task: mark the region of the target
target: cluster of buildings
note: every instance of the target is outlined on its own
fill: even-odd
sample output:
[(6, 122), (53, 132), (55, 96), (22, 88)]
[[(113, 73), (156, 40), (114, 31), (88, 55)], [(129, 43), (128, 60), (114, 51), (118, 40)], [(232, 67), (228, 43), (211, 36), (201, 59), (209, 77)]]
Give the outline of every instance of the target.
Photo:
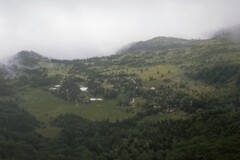
[[(60, 85), (56, 85), (53, 87), (49, 88), (49, 90), (54, 91), (60, 90), (58, 89), (62, 86)], [(80, 90), (83, 92), (87, 92), (88, 91), (88, 87), (80, 86)], [(101, 98), (90, 98), (90, 101), (103, 101), (103, 99)]]

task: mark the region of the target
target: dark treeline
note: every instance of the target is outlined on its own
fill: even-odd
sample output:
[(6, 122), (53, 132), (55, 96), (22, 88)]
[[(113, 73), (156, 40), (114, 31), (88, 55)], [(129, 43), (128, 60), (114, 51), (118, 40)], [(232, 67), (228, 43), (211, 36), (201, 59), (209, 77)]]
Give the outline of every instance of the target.
[(44, 141), (40, 136), (35, 133), (34, 134), (35, 129), (39, 126), (39, 122), (36, 119), (36, 118), (31, 115), (27, 112), (21, 109), (12, 101), (0, 101), (0, 159), (7, 160), (13, 159), (26, 160), (36, 159), (38, 156), (38, 151), (40, 147)]
[[(188, 120), (180, 120), (176, 121), (172, 120), (166, 120), (155, 123), (149, 122), (142, 122), (141, 119), (146, 115), (142, 114), (135, 115), (137, 117), (119, 122), (112, 122), (108, 121), (94, 122), (88, 121), (74, 115), (61, 115), (52, 122), (57, 126), (63, 128), (60, 138), (62, 144), (54, 147), (57, 154), (64, 159), (70, 159), (74, 157), (81, 159), (147, 159), (210, 159), (236, 159), (240, 158), (239, 151), (240, 141), (238, 140), (240, 131), (239, 125), (240, 121), (239, 117), (240, 113), (239, 111), (235, 112), (234, 113), (228, 110), (212, 110), (203, 114), (199, 114)], [(66, 146), (63, 149), (60, 145)]]
[(221, 64), (218, 64), (214, 66), (211, 68), (206, 67), (199, 70), (199, 71), (191, 73), (188, 73), (187, 76), (194, 79), (203, 81), (207, 83), (214, 84), (220, 84), (220, 85), (229, 83), (230, 82), (234, 82), (238, 84), (240, 84), (240, 65), (238, 64), (230, 64), (225, 63)]
[(22, 86), (26, 85), (32, 87), (45, 87), (56, 84), (62, 79), (62, 76), (60, 75), (52, 76), (48, 76), (48, 72), (47, 68), (41, 67), (37, 67), (39, 68), (29, 69), (22, 69), (22, 74), (18, 76), (17, 82), (17, 86)]
[(2, 159), (12, 159), (25, 160), (36, 159), (41, 160), (45, 159), (54, 160), (68, 160), (85, 159), (110, 160), (115, 159), (123, 160), (127, 159), (131, 160), (140, 159), (164, 159), (169, 160), (176, 159), (207, 159), (211, 160), (218, 159), (222, 159), (227, 160), (240, 158), (240, 135), (240, 110), (233, 111), (229, 109), (212, 109), (195, 115), (191, 118), (184, 120), (174, 120), (168, 119), (156, 122), (143, 121), (144, 117), (161, 112), (161, 109), (147, 111), (139, 113), (132, 118), (121, 121), (111, 122), (108, 120), (96, 122), (87, 120), (75, 115), (69, 114), (61, 115), (51, 121), (52, 125), (62, 128), (60, 135), (54, 139), (46, 139), (35, 133), (35, 128), (39, 126), (39, 122), (35, 118), (25, 111), (19, 108), (14, 102), (6, 101), (0, 103), (0, 157)]

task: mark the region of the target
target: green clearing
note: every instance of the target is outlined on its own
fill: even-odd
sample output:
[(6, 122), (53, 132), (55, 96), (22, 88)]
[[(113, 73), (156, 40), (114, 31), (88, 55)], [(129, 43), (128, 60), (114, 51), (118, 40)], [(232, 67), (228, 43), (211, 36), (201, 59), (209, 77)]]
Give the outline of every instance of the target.
[(108, 119), (112, 121), (120, 120), (131, 117), (135, 115), (135, 112), (127, 112), (122, 109), (117, 107), (117, 101), (118, 99), (109, 100), (100, 102), (93, 102), (89, 104), (83, 104), (79, 103), (67, 102), (56, 97), (52, 95), (47, 91), (44, 91), (40, 89), (29, 89), (25, 91), (22, 91), (23, 100), (20, 104), (21, 107), (27, 110), (32, 114), (36, 116), (40, 121), (44, 122), (44, 124), (48, 124), (49, 120), (61, 114), (68, 113), (70, 113), (75, 114), (87, 119), (95, 121)]
[(69, 113), (78, 115), (82, 117), (90, 120), (97, 121), (109, 119), (111, 121), (122, 120), (134, 116), (139, 109), (136, 108), (132, 109), (132, 112), (128, 112), (116, 106), (118, 99), (109, 100), (100, 102), (93, 102), (89, 104), (84, 104), (78, 103), (78, 104), (71, 102), (67, 102), (56, 97), (52, 95), (47, 91), (44, 91), (40, 89), (32, 88), (21, 92), (23, 99), (20, 104), (20, 106), (28, 111), (35, 116), (39, 121), (43, 123), (43, 128), (38, 129), (37, 132), (46, 137), (55, 137), (59, 134), (60, 130), (59, 128), (53, 127), (49, 124), (50, 120), (56, 117), (61, 114)]
[(142, 80), (149, 80), (150, 77), (155, 78), (161, 78), (161, 75), (169, 75), (173, 74), (174, 75), (180, 71), (174, 66), (172, 65), (157, 65), (155, 66), (147, 67), (135, 68), (129, 67), (124, 69), (124, 71), (130, 74), (135, 74), (139, 76)]
[(48, 75), (50, 76), (61, 75), (65, 76), (69, 75), (68, 72), (71, 67), (72, 66), (68, 66), (63, 64), (58, 64), (46, 62), (42, 62), (38, 63), (41, 64), (39, 65), (48, 69)]

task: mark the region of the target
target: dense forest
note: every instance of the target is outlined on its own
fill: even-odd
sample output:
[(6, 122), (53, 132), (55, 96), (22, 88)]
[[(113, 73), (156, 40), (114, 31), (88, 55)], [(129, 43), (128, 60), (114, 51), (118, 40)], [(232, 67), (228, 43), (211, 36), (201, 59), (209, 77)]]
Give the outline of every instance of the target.
[(157, 113), (155, 110), (137, 114), (135, 117), (123, 121), (111, 122), (108, 120), (98, 122), (94, 122), (87, 120), (75, 115), (69, 114), (62, 115), (52, 120), (52, 124), (62, 128), (61, 133), (58, 138), (52, 139), (47, 139), (34, 132), (34, 128), (39, 126), (38, 121), (28, 113), (20, 108), (12, 102), (1, 102), (0, 122), (1, 124), (1, 159), (20, 159), (24, 160), (31, 159), (50, 159), (57, 160), (61, 159), (65, 160), (80, 159), (148, 159), (216, 159), (240, 159), (239, 151), (240, 141), (239, 142), (240, 129), (239, 124), (240, 110), (233, 112), (227, 109), (211, 110), (195, 115), (191, 119), (185, 120), (166, 120), (155, 122), (144, 122), (140, 120), (145, 116)]

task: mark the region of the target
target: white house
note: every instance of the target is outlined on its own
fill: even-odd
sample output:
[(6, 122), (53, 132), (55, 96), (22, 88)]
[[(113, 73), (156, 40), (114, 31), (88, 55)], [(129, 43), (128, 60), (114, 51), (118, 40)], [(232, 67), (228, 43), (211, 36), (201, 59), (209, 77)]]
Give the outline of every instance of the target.
[(103, 99), (101, 98), (90, 98), (90, 101), (103, 101)]
[(50, 88), (48, 89), (54, 91), (58, 89), (54, 87), (50, 87), (52, 88)]
[(88, 90), (88, 87), (80, 87), (80, 90), (85, 92), (86, 91)]
[(58, 88), (62, 87), (60, 86), (62, 85), (56, 85), (53, 87)]

